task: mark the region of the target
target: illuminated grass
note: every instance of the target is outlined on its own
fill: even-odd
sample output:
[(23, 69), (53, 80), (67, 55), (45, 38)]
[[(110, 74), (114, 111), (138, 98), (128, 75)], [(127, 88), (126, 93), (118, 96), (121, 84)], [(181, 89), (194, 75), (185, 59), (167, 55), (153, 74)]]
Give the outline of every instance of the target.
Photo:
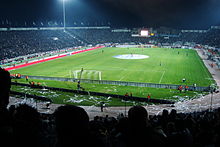
[[(102, 75), (102, 80), (126, 81), (169, 84), (183, 84), (181, 80), (185, 77), (186, 81), (184, 84), (189, 85), (197, 84), (197, 86), (208, 86), (215, 81), (213, 81), (211, 75), (199, 57), (196, 51), (187, 49), (176, 49), (154, 48), (148, 48), (144, 49), (140, 48), (106, 48), (102, 49), (99, 49), (54, 60), (11, 71), (11, 73), (20, 73), (24, 75), (46, 76), (55, 77), (73, 77), (72, 71), (81, 70), (81, 68), (88, 71), (101, 71)], [(186, 99), (195, 97), (199, 93), (193, 92), (180, 93), (176, 90), (151, 88), (123, 86), (107, 85), (87, 84), (82, 83), (81, 85), (88, 91), (116, 94), (123, 95), (127, 92), (132, 92), (133, 96), (142, 97), (146, 97), (149, 92), (152, 96), (152, 98), (161, 99), (170, 99), (175, 100)], [(76, 89), (76, 83), (41, 80), (33, 80), (43, 83), (48, 86), (72, 89)], [(112, 56), (127, 54), (132, 54), (146, 55), (150, 58), (133, 60), (117, 59)], [(55, 103), (63, 103), (63, 98), (61, 96)], [(121, 105), (121, 102), (114, 102), (109, 105)], [(80, 103), (80, 105), (94, 105), (89, 103)], [(90, 76), (86, 75), (81, 78), (87, 78)], [(26, 82), (23, 80), (19, 80), (19, 82)], [(93, 79), (93, 74), (90, 79)]]
[[(193, 83), (197, 83), (197, 86), (209, 86), (213, 82), (210, 74), (197, 54), (195, 50), (181, 49), (175, 49), (153, 48), (142, 49), (140, 48), (104, 48), (70, 56), (55, 60), (37, 64), (12, 71), (12, 73), (18, 73), (29, 75), (43, 76), (60, 77), (73, 77), (72, 71), (81, 70), (82, 67), (85, 70), (93, 70), (102, 72), (102, 80), (128, 81), (139, 82), (157, 83), (172, 84), (182, 84), (182, 78), (186, 78), (186, 85), (192, 85)], [(129, 54), (129, 53), (146, 55), (150, 57), (146, 59), (133, 60), (117, 59), (112, 56), (123, 54)], [(104, 49), (104, 53), (100, 52)]]

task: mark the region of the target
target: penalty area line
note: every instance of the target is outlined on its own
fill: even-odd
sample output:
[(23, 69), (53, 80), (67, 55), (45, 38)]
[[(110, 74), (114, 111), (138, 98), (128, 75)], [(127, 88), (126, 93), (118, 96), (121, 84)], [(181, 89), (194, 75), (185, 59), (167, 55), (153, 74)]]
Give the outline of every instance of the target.
[(126, 76), (122, 76), (119, 81), (120, 81)]
[(163, 71), (163, 73), (160, 79), (159, 84), (160, 84), (162, 80), (165, 73), (165, 71)]

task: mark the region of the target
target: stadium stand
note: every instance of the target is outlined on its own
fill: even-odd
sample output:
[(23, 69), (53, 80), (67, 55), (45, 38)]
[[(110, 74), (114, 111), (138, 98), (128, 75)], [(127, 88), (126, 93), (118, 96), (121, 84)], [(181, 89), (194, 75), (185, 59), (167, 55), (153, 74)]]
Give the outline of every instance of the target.
[(220, 47), (220, 41), (219, 39), (220, 29), (211, 28), (205, 31), (183, 31), (178, 34), (158, 34), (149, 38), (137, 37), (132, 37), (132, 31), (122, 32), (115, 32), (112, 28), (108, 27), (101, 28), (83, 28), (77, 29), (75, 28), (66, 30), (66, 32), (60, 29), (42, 30), (28, 30), (30, 29), (22, 30), (0, 30), (0, 49), (1, 51), (0, 60), (8, 59), (13, 58), (20, 56), (28, 55), (36, 53), (40, 53), (50, 51), (54, 51), (72, 47), (92, 45), (102, 44), (107, 43), (117, 43), (121, 44), (126, 43), (140, 44), (144, 44), (149, 43), (157, 45), (171, 45), (177, 42), (179, 42), (183, 45), (188, 42), (192, 42), (196, 44), (206, 45), (214, 47)]
[(77, 40), (78, 39), (72, 37), (60, 30), (52, 31), (44, 31), (46, 30), (41, 31), (37, 30), (39, 31), (0, 31), (0, 38), (2, 38), (0, 41), (0, 47), (1, 53), (0, 58), (1, 60), (6, 59), (14, 58), (20, 56), (37, 53), (58, 50), (70, 47), (73, 47), (82, 45), (82, 43)]

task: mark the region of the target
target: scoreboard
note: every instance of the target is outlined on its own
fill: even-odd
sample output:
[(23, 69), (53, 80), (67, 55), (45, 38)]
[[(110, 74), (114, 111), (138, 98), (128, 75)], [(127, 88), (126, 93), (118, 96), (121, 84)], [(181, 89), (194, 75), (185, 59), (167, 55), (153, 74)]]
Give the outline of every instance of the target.
[(153, 33), (153, 29), (151, 28), (144, 28), (140, 29), (136, 29), (136, 32), (134, 29), (132, 36), (135, 37), (150, 37), (155, 35), (155, 33)]
[(143, 37), (149, 37), (150, 36), (149, 31), (150, 30), (144, 29), (142, 30), (140, 30), (140, 36)]

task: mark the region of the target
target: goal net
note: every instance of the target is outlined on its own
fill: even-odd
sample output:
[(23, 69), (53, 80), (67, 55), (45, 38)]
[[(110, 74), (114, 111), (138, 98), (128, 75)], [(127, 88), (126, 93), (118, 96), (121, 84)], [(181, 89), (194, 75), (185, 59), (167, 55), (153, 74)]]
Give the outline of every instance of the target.
[[(85, 79), (96, 80), (102, 80), (102, 73), (101, 71), (93, 70), (83, 70), (81, 77), (81, 79)], [(71, 73), (70, 77), (72, 77), (76, 79), (80, 78), (81, 70), (77, 70), (70, 72)]]

